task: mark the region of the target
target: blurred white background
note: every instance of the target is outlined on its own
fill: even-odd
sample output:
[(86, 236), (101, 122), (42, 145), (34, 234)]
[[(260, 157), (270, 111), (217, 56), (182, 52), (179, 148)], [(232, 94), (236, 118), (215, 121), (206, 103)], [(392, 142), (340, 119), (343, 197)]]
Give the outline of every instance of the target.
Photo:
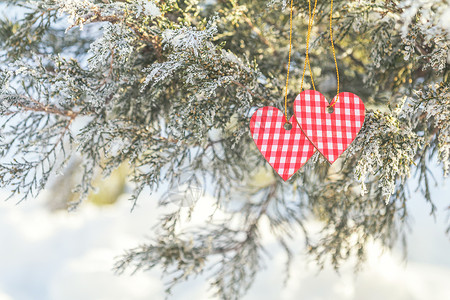
[[(117, 276), (113, 274), (112, 267), (116, 257), (126, 250), (150, 239), (152, 235), (152, 227), (157, 219), (156, 197), (142, 197), (137, 208), (130, 214), (131, 204), (124, 194), (116, 204), (109, 206), (97, 206), (86, 202), (76, 211), (71, 213), (64, 211), (50, 212), (46, 203), (48, 195), (43, 195), (37, 199), (30, 199), (17, 205), (13, 199), (0, 203), (0, 300), (68, 300), (91, 299), (95, 300), (148, 299), (164, 299), (164, 279), (160, 278), (160, 270)], [(255, 283), (244, 299), (293, 299), (337, 299), (429, 300), (450, 300), (450, 243), (445, 234), (448, 212), (443, 209), (448, 203), (449, 187), (442, 179), (433, 190), (433, 195), (439, 208), (436, 220), (429, 216), (430, 208), (419, 194), (413, 195), (409, 202), (412, 225), (408, 240), (408, 262), (403, 262), (399, 247), (392, 252), (384, 251), (375, 242), (370, 248), (368, 260), (363, 271), (356, 276), (353, 272), (353, 266), (350, 262), (342, 267), (339, 275), (330, 267), (320, 272), (304, 253), (301, 235), (293, 244), (298, 246), (297, 255), (291, 267), (292, 274), (286, 286), (282, 285), (285, 274), (285, 255), (267, 233), (265, 245), (272, 256), (265, 259), (266, 269), (258, 275)], [(178, 286), (172, 299), (212, 299), (206, 279), (201, 277)], [(209, 213), (208, 209), (211, 198), (204, 196), (195, 211), (194, 220), (202, 220)], [(3, 192), (0, 197), (5, 200), (7, 193)]]

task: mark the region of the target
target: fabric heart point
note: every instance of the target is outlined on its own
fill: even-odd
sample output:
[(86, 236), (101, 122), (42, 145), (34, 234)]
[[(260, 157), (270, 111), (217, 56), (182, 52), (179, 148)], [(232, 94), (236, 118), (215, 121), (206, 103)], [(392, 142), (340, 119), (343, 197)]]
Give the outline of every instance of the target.
[[(363, 103), (357, 95), (346, 92), (341, 93), (334, 98), (332, 102), (335, 105), (331, 106), (322, 94), (316, 91), (308, 90), (299, 94), (294, 102), (294, 112), (298, 123), (304, 133), (312, 143), (330, 163), (333, 163), (347, 148), (354, 139), (360, 130), (364, 122), (365, 114), (365, 108)], [(330, 113), (330, 107), (334, 110)]]
[(252, 117), (250, 123), (250, 131), (256, 145), (264, 157), (279, 175), (286, 181), (300, 168), (301, 168), (314, 153), (316, 149), (306, 137), (298, 125), (294, 116), (287, 122), (282, 112), (278, 109), (274, 107), (262, 107), (255, 112)]

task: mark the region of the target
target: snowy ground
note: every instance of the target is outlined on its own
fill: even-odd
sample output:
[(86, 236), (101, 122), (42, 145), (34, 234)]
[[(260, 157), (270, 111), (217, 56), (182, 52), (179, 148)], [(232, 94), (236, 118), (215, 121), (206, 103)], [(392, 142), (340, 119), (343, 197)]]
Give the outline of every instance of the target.
[[(163, 299), (164, 285), (157, 270), (132, 276), (115, 276), (111, 270), (115, 257), (128, 248), (136, 246), (151, 236), (151, 228), (157, 215), (154, 205), (154, 199), (141, 199), (139, 208), (130, 214), (130, 203), (123, 199), (113, 206), (101, 208), (87, 204), (74, 213), (50, 213), (46, 207), (44, 197), (15, 205), (14, 201), (0, 202), (0, 300), (80, 300)], [(450, 244), (444, 234), (446, 213), (441, 212), (435, 223), (428, 215), (429, 208), (418, 195), (410, 201), (414, 221), (409, 241), (409, 262), (405, 265), (397, 252), (381, 254), (379, 246), (373, 245), (365, 270), (358, 277), (354, 276), (350, 265), (344, 267), (340, 276), (330, 269), (318, 273), (313, 264), (307, 264), (300, 243), (297, 257), (292, 265), (292, 275), (285, 288), (283, 284), (285, 261), (283, 252), (269, 244), (267, 248), (273, 252), (272, 259), (266, 259), (267, 268), (257, 277), (257, 281), (245, 299), (293, 299), (327, 299), (365, 299), (401, 300), (419, 299), (449, 300), (450, 296), (448, 285), (450, 281)], [(174, 299), (211, 299), (203, 277), (179, 286), (175, 291)], [(442, 184), (434, 193), (439, 207), (443, 207), (450, 188)], [(205, 213), (199, 210), (198, 217)]]

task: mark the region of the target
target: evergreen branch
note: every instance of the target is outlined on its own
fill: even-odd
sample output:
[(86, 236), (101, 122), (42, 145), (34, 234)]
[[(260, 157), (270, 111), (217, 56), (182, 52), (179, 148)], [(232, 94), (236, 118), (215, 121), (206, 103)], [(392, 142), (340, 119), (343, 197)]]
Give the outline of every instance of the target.
[[(8, 55), (0, 57), (0, 113), (5, 116), (0, 127), (0, 156), (5, 162), (0, 163), (0, 185), (26, 197), (36, 196), (49, 179), (75, 154), (83, 159), (79, 172), (69, 172), (78, 186), (67, 186), (68, 194), (77, 193), (79, 199), (71, 203), (73, 208), (88, 195), (98, 174), (108, 176), (116, 168), (126, 163), (130, 169), (129, 179), (133, 185), (133, 208), (148, 188), (152, 192), (168, 187), (158, 204), (163, 206), (187, 202), (190, 216), (202, 194), (212, 195), (212, 213), (203, 225), (184, 229), (181, 205), (160, 218), (153, 242), (127, 251), (115, 266), (119, 273), (130, 267), (133, 272), (161, 266), (170, 292), (174, 285), (204, 272), (211, 276), (215, 294), (224, 299), (238, 299), (248, 290), (261, 266), (263, 247), (260, 227), (262, 218), (267, 219), (271, 232), (285, 250), (288, 265), (294, 252), (286, 241), (299, 232), (305, 234), (305, 247), (321, 268), (330, 264), (337, 269), (349, 258), (356, 257), (357, 269), (364, 263), (369, 241), (376, 239), (388, 249), (404, 237), (409, 218), (407, 185), (411, 174), (417, 174), (418, 183), (413, 189), (421, 192), (432, 213), (436, 210), (430, 190), (434, 178), (428, 165), (435, 156), (445, 176), (450, 170), (450, 100), (447, 57), (450, 42), (440, 20), (442, 0), (434, 0), (430, 7), (408, 1), (388, 1), (382, 5), (376, 1), (336, 2), (340, 12), (335, 18), (337, 49), (348, 54), (342, 81), (348, 91), (359, 94), (368, 109), (364, 125), (356, 139), (332, 167), (319, 155), (314, 155), (288, 183), (282, 182), (261, 156), (248, 131), (249, 118), (255, 107), (274, 104), (284, 83), (286, 66), (279, 61), (287, 54), (286, 11), (281, 15), (275, 0), (267, 7), (258, 1), (216, 1), (203, 5), (194, 5), (192, 1), (45, 1), (28, 4), (30, 12), (23, 20), (0, 22), (1, 45)], [(320, 1), (315, 26), (320, 34), (314, 43), (318, 86), (324, 91), (333, 90), (334, 66), (330, 59), (321, 59), (329, 50), (328, 21), (329, 3)], [(302, 73), (304, 38), (294, 38), (291, 71), (295, 78)], [(55, 24), (60, 14), (66, 14), (73, 26), (105, 23), (103, 27), (93, 25), (86, 31), (66, 31)], [(312, 218), (323, 225), (317, 239), (311, 239), (308, 223)], [(306, 36), (306, 21), (299, 20), (298, 36)], [(298, 5), (298, 11), (307, 12), (307, 2)], [(80, 129), (72, 137), (71, 124)], [(352, 53), (343, 50), (352, 46)]]

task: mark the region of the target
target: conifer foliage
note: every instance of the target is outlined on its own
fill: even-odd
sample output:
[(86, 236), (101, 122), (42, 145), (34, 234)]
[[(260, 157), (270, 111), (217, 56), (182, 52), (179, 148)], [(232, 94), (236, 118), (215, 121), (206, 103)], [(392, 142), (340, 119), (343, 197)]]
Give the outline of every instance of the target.
[[(349, 257), (358, 256), (358, 264), (364, 261), (367, 242), (376, 240), (391, 248), (404, 234), (408, 219), (408, 201), (411, 193), (422, 193), (433, 215), (436, 211), (428, 186), (435, 183), (428, 164), (438, 161), (441, 174), (448, 175), (450, 167), (450, 56), (450, 3), (446, 0), (335, 0), (333, 24), (335, 45), (340, 72), (341, 90), (359, 94), (367, 109), (364, 125), (356, 140), (332, 167), (317, 153), (286, 183), (270, 169), (249, 135), (249, 117), (260, 106), (274, 106), (282, 109), (289, 44), (289, 0), (254, 1), (246, 0), (50, 0), (34, 1), (9, 0), (0, 2), (5, 11), (18, 12), (18, 18), (9, 18), (5, 13), (0, 20), (0, 184), (21, 200), (38, 195), (56, 176), (61, 176), (74, 160), (81, 160), (74, 190), (78, 200), (69, 203), (73, 209), (91, 192), (94, 177), (100, 174), (105, 177), (122, 164), (128, 164), (133, 203), (146, 200), (156, 190), (167, 189), (158, 203), (166, 208), (157, 229), (157, 238), (125, 253), (115, 266), (117, 271), (159, 268), (167, 275), (167, 292), (177, 283), (202, 273), (210, 277), (212, 291), (223, 299), (239, 299), (250, 287), (266, 256), (261, 241), (261, 221), (267, 223), (290, 259), (299, 249), (289, 246), (289, 238), (299, 234), (305, 235), (305, 250), (322, 266), (329, 262), (336, 268)], [(336, 89), (336, 76), (330, 48), (328, 22), (331, 1), (318, 0), (310, 47), (312, 71), (318, 90), (331, 100)], [(308, 19), (308, 1), (294, 0), (293, 48), (288, 97), (288, 113), (292, 116), (292, 103), (299, 91), (304, 62)], [(182, 211), (195, 211), (198, 197), (209, 194), (214, 211), (202, 226), (180, 227)], [(315, 217), (323, 227), (320, 232), (312, 233), (307, 222)], [(305, 88), (312, 88), (308, 74)]]

